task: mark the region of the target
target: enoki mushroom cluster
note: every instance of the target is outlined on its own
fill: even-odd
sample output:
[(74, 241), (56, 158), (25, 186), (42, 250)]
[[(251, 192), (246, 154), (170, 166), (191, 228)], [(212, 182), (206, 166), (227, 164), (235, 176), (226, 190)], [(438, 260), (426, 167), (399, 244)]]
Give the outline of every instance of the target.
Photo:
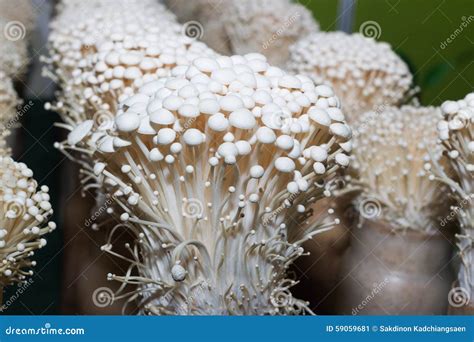
[(193, 20), (197, 22), (202, 29), (201, 36), (206, 43), (217, 51), (224, 54), (242, 54), (256, 52), (264, 54), (272, 65), (283, 65), (289, 57), (288, 48), (299, 39), (309, 34), (319, 30), (319, 26), (308, 9), (301, 5), (288, 0), (261, 0), (257, 1), (249, 0), (232, 1), (228, 0), (196, 1), (195, 7), (189, 9), (189, 1), (183, 0), (167, 0), (168, 4), (171, 10), (175, 11), (182, 22), (198, 26)]
[(383, 111), (385, 107), (400, 105), (409, 94), (412, 83), (412, 76), (406, 64), (394, 53), (389, 44), (365, 37), (359, 34), (348, 34), (341, 32), (323, 32), (310, 35), (300, 40), (290, 48), (290, 56), (287, 67), (290, 71), (308, 75), (317, 83), (331, 85), (341, 100), (344, 109), (351, 121), (356, 120), (361, 113), (368, 111)]
[(360, 119), (363, 123), (359, 128), (359, 132), (355, 132), (354, 147), (354, 169), (358, 174), (362, 192), (357, 201), (357, 205), (360, 210), (361, 218), (380, 219), (387, 221), (396, 229), (412, 229), (422, 231), (432, 231), (438, 229), (438, 218), (446, 212), (446, 199), (439, 195), (447, 190), (441, 182), (429, 178), (430, 158), (444, 164), (441, 148), (437, 143), (436, 125), (441, 116), (440, 109), (433, 107), (420, 107), (404, 106), (398, 109), (391, 107), (380, 113), (374, 112), (365, 113)]
[(53, 108), (60, 112), (65, 122), (76, 125), (99, 111), (115, 111), (114, 107), (121, 94), (131, 94), (134, 87), (145, 81), (161, 76), (168, 67), (178, 64), (180, 55), (192, 42), (188, 40), (184, 43), (182, 38), (173, 40), (179, 32), (180, 27), (174, 20), (174, 16), (157, 3), (121, 0), (114, 2), (81, 3), (63, 4), (64, 8), (52, 24), (52, 32), (49, 38), (50, 58), (46, 59), (51, 69), (50, 75), (61, 87), (60, 100)]
[(45, 246), (47, 242), (42, 236), (55, 229), (56, 225), (46, 219), (53, 213), (49, 199), (48, 189), (45, 185), (38, 189), (36, 181), (32, 178), (34, 173), (24, 164), (15, 162), (10, 157), (2, 156), (0, 160), (0, 288), (13, 283), (24, 281), (26, 277), (33, 274), (31, 267), (35, 266), (35, 261), (31, 260), (36, 250)]
[[(457, 236), (457, 243), (464, 266), (460, 270), (458, 278), (461, 287), (474, 293), (474, 272), (473, 268), (474, 262), (473, 250), (474, 230), (474, 208), (473, 204), (474, 196), (474, 182), (473, 178), (474, 166), (474, 93), (469, 93), (465, 98), (458, 101), (447, 101), (441, 106), (444, 118), (438, 122), (438, 128), (440, 141), (448, 157), (451, 169), (447, 169), (434, 160), (433, 177), (447, 184), (451, 188), (456, 203), (451, 207), (451, 211), (458, 219), (461, 231)], [(442, 222), (448, 221), (452, 218), (446, 215)]]
[[(117, 104), (145, 83), (170, 74), (170, 70), (177, 65), (189, 65), (190, 61), (199, 56), (214, 54), (204, 44), (180, 34), (181, 27), (175, 22), (174, 17), (161, 4), (149, 4), (128, 0), (110, 3), (108, 7), (106, 2), (100, 4), (108, 10), (98, 11), (94, 6), (82, 5), (80, 10), (81, 16), (77, 18), (77, 5), (63, 10), (53, 25), (53, 32), (50, 37), (51, 55), (49, 61), (54, 70), (52, 77), (58, 81), (62, 89), (59, 95), (59, 101), (48, 108), (58, 111), (66, 123), (66, 129), (71, 130), (86, 120), (92, 119), (94, 123), (94, 130), (107, 130), (112, 123)], [(63, 149), (69, 148), (67, 141), (59, 146)]]
[[(179, 65), (188, 65), (195, 57), (215, 54), (202, 43), (181, 34), (181, 26), (175, 21), (174, 16), (161, 5), (152, 1), (121, 0), (86, 3), (73, 1), (64, 3), (60, 14), (52, 25), (53, 31), (50, 37), (51, 57), (48, 61), (52, 69), (51, 76), (59, 83), (61, 90), (58, 94), (59, 101), (52, 105), (48, 104), (47, 108), (55, 110), (59, 113), (66, 124), (58, 124), (71, 131), (86, 120), (92, 120), (89, 138), (92, 142), (79, 149), (75, 147), (76, 139), (72, 134), (67, 141), (57, 144), (61, 151), (83, 166), (85, 177), (82, 182), (93, 180), (88, 186), (96, 187), (90, 164), (90, 156), (95, 150), (95, 139), (111, 127), (118, 103), (135, 92), (144, 83), (169, 75), (172, 68)], [(70, 149), (79, 153), (70, 154)]]
[[(332, 89), (326, 85), (317, 86), (306, 76), (292, 76), (275, 67), (270, 66), (262, 55), (251, 54), (244, 56), (198, 58), (188, 67), (174, 68), (173, 75), (144, 85), (136, 94), (124, 101), (115, 119), (114, 127), (96, 141), (97, 147), (95, 173), (110, 190), (114, 200), (121, 209), (120, 218), (123, 222), (112, 231), (112, 235), (120, 229), (128, 228), (137, 236), (136, 245), (128, 245), (130, 268), (125, 275), (110, 274), (109, 278), (140, 286), (131, 299), (139, 298), (142, 312), (150, 314), (281, 314), (298, 313), (308, 310), (306, 303), (292, 297), (289, 289), (295, 282), (287, 278), (286, 271), (293, 261), (304, 253), (301, 243), (335, 222), (309, 227), (299, 224), (308, 213), (308, 206), (331, 194), (326, 185), (338, 169), (348, 166), (351, 134)], [(77, 137), (86, 135), (91, 126), (90, 120), (78, 131), (70, 133)], [(110, 241), (103, 249), (114, 254)]]
[(232, 1), (230, 6), (226, 6), (222, 18), (231, 46), (233, 52), (237, 54), (243, 54), (253, 52), (259, 52), (265, 55), (273, 65), (283, 65), (289, 58), (289, 48), (291, 44), (311, 33), (319, 31), (319, 26), (314, 19), (311, 13), (303, 5), (297, 4), (287, 0), (271, 0), (253, 1)]
[(45, 246), (47, 241), (41, 236), (55, 229), (56, 225), (52, 222), (48, 223), (47, 218), (53, 213), (49, 199), (48, 189), (45, 185), (38, 189), (37, 183), (33, 178), (33, 173), (25, 164), (16, 162), (9, 156), (10, 152), (5, 139), (19, 119), (15, 114), (19, 100), (14, 90), (12, 77), (18, 76), (27, 62), (26, 52), (25, 29), (33, 26), (32, 12), (28, 12), (29, 2), (21, 0), (15, 3), (18, 7), (12, 6), (12, 2), (0, 1), (0, 27), (3, 33), (0, 37), (0, 297), (4, 286), (25, 281), (26, 277), (33, 274), (32, 267), (36, 265), (32, 258), (36, 250)]
[(15, 91), (14, 91), (12, 79), (6, 75), (3, 71), (0, 71), (0, 155), (6, 155), (10, 153), (10, 149), (7, 145), (6, 139), (10, 134), (11, 129), (15, 123), (15, 113), (16, 107), (19, 103), (19, 100)]

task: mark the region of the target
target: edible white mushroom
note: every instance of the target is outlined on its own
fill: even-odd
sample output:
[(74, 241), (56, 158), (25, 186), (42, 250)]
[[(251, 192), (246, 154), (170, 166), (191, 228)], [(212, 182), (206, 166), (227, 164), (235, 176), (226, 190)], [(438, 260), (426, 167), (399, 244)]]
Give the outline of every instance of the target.
[(473, 203), (474, 195), (474, 117), (474, 93), (469, 93), (461, 100), (444, 102), (441, 107), (444, 116), (437, 124), (439, 136), (439, 143), (442, 147), (450, 165), (450, 169), (433, 159), (433, 178), (444, 183), (449, 186), (456, 202), (451, 208), (451, 213), (442, 218), (441, 225), (445, 226), (456, 217), (460, 226), (460, 233), (456, 235), (456, 242), (462, 262), (458, 272), (458, 286), (468, 294), (466, 304), (472, 306), (474, 290), (474, 254), (473, 249), (474, 229), (474, 207)]
[(42, 237), (56, 228), (56, 224), (48, 221), (48, 217), (53, 213), (49, 200), (48, 187), (44, 186), (38, 189), (36, 181), (32, 178), (33, 173), (25, 164), (16, 162), (6, 156), (0, 156), (0, 259), (0, 288), (18, 282), (24, 282), (27, 277), (33, 274), (32, 268), (36, 262), (31, 260), (36, 250), (46, 246), (46, 240)]
[(430, 178), (428, 164), (431, 158), (442, 164), (446, 164), (446, 160), (442, 156), (442, 152), (437, 142), (436, 124), (442, 115), (440, 109), (435, 107), (420, 107), (404, 106), (400, 108), (390, 107), (380, 114), (369, 112), (362, 115), (360, 119), (364, 124), (360, 126), (359, 134), (355, 134), (353, 154), (355, 159), (352, 165), (358, 174), (362, 192), (358, 198), (356, 207), (360, 209), (361, 218), (379, 219), (390, 223), (394, 229), (410, 229), (426, 232), (436, 232), (438, 228), (437, 220), (439, 216), (446, 213), (446, 198), (438, 195), (445, 191), (443, 183)]
[[(119, 229), (128, 228), (136, 235), (136, 246), (129, 246), (132, 262), (129, 271), (124, 275), (111, 274), (108, 278), (139, 285), (141, 312), (149, 314), (290, 314), (309, 311), (306, 303), (292, 297), (289, 288), (296, 283), (288, 278), (286, 272), (294, 259), (304, 254), (302, 243), (336, 221), (309, 227), (299, 224), (301, 218), (310, 214), (304, 208), (326, 196), (324, 184), (335, 175), (336, 171), (347, 166), (342, 145), (351, 140), (351, 129), (345, 124), (343, 115), (332, 119), (327, 112), (340, 102), (332, 95), (326, 98), (308, 77), (289, 75), (275, 67), (269, 66), (264, 56), (257, 54), (239, 56), (195, 59), (190, 67), (173, 69), (173, 76), (160, 79), (144, 85), (137, 93), (123, 102), (116, 116), (114, 128), (97, 141), (96, 161), (102, 166), (96, 169), (120, 210), (122, 223), (113, 230), (109, 242), (102, 248), (113, 254), (113, 236)], [(141, 131), (136, 121), (150, 123), (147, 131)], [(325, 171), (314, 172), (316, 163), (323, 164)], [(124, 142), (121, 146), (108, 143), (117, 139)], [(320, 107), (322, 100), (335, 105)], [(135, 107), (144, 108), (136, 112)]]
[(363, 113), (369, 111), (383, 112), (387, 107), (394, 106), (401, 104), (406, 100), (412, 85), (412, 76), (407, 66), (391, 48), (389, 44), (365, 37), (359, 33), (347, 34), (343, 32), (319, 32), (310, 35), (300, 40), (290, 48), (290, 56), (287, 66), (288, 70), (307, 75), (313, 79), (317, 84), (326, 84), (332, 86), (337, 95), (341, 100), (343, 108), (352, 124)]

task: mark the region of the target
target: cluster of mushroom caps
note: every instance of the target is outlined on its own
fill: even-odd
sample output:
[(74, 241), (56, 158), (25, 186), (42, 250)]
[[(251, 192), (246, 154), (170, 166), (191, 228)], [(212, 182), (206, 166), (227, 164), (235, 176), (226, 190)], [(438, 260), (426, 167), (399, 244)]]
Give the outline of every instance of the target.
[[(111, 230), (109, 241), (118, 230), (127, 229), (136, 234), (136, 245), (128, 244), (130, 269), (124, 276), (112, 274), (108, 278), (130, 283), (139, 285), (130, 298), (139, 299), (142, 312), (150, 314), (231, 314), (296, 313), (309, 310), (305, 302), (292, 298), (289, 289), (295, 282), (286, 278), (286, 271), (294, 259), (303, 254), (301, 243), (337, 221), (298, 226), (294, 220), (307, 218), (311, 204), (332, 193), (327, 183), (339, 168), (347, 167), (349, 159), (351, 131), (346, 124), (337, 98), (329, 86), (317, 86), (307, 77), (290, 75), (268, 64), (264, 56), (257, 54), (227, 57), (219, 56), (204, 45), (182, 34), (183, 28), (157, 2), (143, 7), (132, 0), (110, 2), (103, 1), (99, 4), (65, 0), (52, 26), (50, 70), (60, 85), (59, 102), (49, 107), (59, 111), (70, 131), (67, 140), (56, 145), (62, 151), (81, 163), (86, 173), (100, 185), (102, 193), (112, 198), (115, 204), (108, 212), (119, 217), (123, 222)], [(102, 248), (115, 255), (110, 242)]]
[[(360, 191), (355, 202), (363, 218), (385, 219), (394, 228), (432, 231), (438, 216), (445, 212), (446, 207), (435, 194), (447, 183), (432, 175), (434, 169), (451, 168), (437, 141), (436, 125), (442, 113), (435, 107), (398, 106), (406, 101), (411, 89), (412, 77), (406, 65), (386, 44), (355, 34), (317, 33), (317, 26), (303, 8), (286, 1), (279, 1), (260, 7), (261, 2), (235, 1), (167, 1), (183, 22), (196, 19), (204, 26), (204, 41), (218, 41), (224, 52), (262, 51), (270, 60), (259, 54), (220, 56), (205, 45), (185, 36), (186, 26), (179, 25), (171, 13), (154, 1), (123, 0), (86, 2), (70, 0), (62, 2), (50, 39), (50, 72), (60, 84), (59, 101), (50, 107), (61, 114), (70, 132), (66, 141), (57, 144), (61, 151), (82, 164), (84, 171), (116, 205), (108, 212), (118, 217), (121, 223), (113, 228), (103, 250), (130, 261), (130, 267), (124, 275), (109, 274), (108, 279), (123, 281), (123, 285), (116, 295), (138, 299), (142, 314), (290, 314), (310, 311), (306, 303), (292, 297), (290, 289), (296, 282), (287, 278), (287, 270), (294, 260), (304, 254), (301, 243), (339, 222), (330, 206), (321, 216), (320, 204), (333, 193), (339, 171), (348, 167), (352, 148), (352, 135), (341, 109), (340, 97), (355, 126), (353, 166), (349, 189)], [(472, 165), (464, 138), (457, 146), (450, 137), (459, 135), (457, 131), (445, 140), (451, 159), (460, 161), (458, 169), (467, 171)], [(114, 235), (124, 229), (131, 231), (137, 239), (126, 246), (130, 256), (117, 255), (112, 242)], [(472, 102), (470, 95), (457, 103), (457, 117), (437, 127), (454, 126)], [(287, 70), (307, 76), (291, 74), (269, 64), (284, 63), (288, 56), (281, 54), (297, 37), (302, 39), (291, 47)], [(277, 21), (283, 29), (276, 32), (273, 15), (278, 11)], [(443, 106), (444, 112), (454, 115), (453, 104)], [(138, 285), (132, 293), (125, 293), (126, 284)], [(274, 13), (259, 15), (270, 7)], [(472, 225), (472, 215), (466, 220)]]
[[(52, 24), (52, 30), (49, 40), (50, 58), (45, 58), (50, 68), (45, 72), (60, 84), (60, 90), (57, 94), (58, 101), (45, 107), (57, 111), (65, 123), (63, 127), (70, 131), (87, 120), (93, 120), (93, 129), (89, 137), (93, 141), (113, 124), (113, 119), (118, 103), (135, 92), (143, 84), (167, 75), (174, 66), (187, 65), (198, 56), (215, 54), (201, 42), (181, 34), (182, 27), (175, 21), (174, 16), (159, 3), (129, 0), (111, 2), (107, 1), (87, 2), (68, 1), (63, 3), (58, 15)], [(89, 145), (79, 151), (70, 139), (57, 145), (66, 155), (82, 164), (86, 175), (92, 177), (91, 155), (94, 151), (94, 147)]]
[(3, 287), (16, 283), (21, 283), (34, 273), (31, 269), (36, 264), (32, 259), (35, 250), (45, 247), (46, 241), (42, 236), (56, 228), (55, 224), (46, 220), (52, 213), (48, 189), (45, 185), (38, 189), (37, 183), (33, 178), (33, 172), (23, 163), (16, 162), (10, 157), (11, 151), (7, 143), (7, 138), (19, 119), (17, 112), (17, 106), (21, 103), (14, 89), (14, 80), (20, 77), (24, 68), (28, 63), (26, 53), (27, 49), (24, 37), (28, 33), (16, 31), (30, 29), (34, 26), (33, 13), (28, 1), (9, 2), (1, 0), (0, 5), (0, 25), (3, 33), (0, 37), (0, 164), (0, 300), (2, 293)]
[[(289, 288), (295, 283), (286, 277), (287, 268), (295, 258), (303, 254), (301, 243), (333, 223), (305, 226), (294, 223), (308, 215), (308, 206), (331, 193), (331, 189), (325, 186), (338, 169), (347, 167), (349, 160), (351, 130), (345, 123), (338, 100), (329, 86), (317, 86), (307, 77), (290, 75), (268, 64), (264, 56), (257, 54), (197, 58), (190, 66), (173, 68), (173, 75), (146, 84), (134, 95), (124, 101), (116, 116), (114, 126), (96, 142), (96, 162), (94, 172), (100, 177), (120, 209), (122, 224), (136, 233), (139, 248), (129, 248), (134, 260), (125, 276), (112, 275), (108, 277), (130, 283), (141, 281), (142, 310), (152, 314), (293, 313), (309, 310), (304, 303), (292, 297)], [(79, 145), (93, 127), (91, 121), (77, 127), (69, 136)], [(131, 275), (136, 266), (140, 274), (137, 278)], [(113, 253), (111, 243), (103, 248)]]
[(351, 123), (355, 122), (360, 115), (369, 111), (382, 111), (387, 107), (400, 105), (406, 102), (412, 86), (413, 78), (407, 66), (392, 49), (389, 44), (365, 37), (359, 33), (349, 34), (342, 32), (317, 32), (302, 39), (290, 47), (290, 55), (286, 65), (288, 70), (308, 75), (318, 84), (329, 84), (334, 88), (341, 101)]
[(229, 0), (195, 0), (191, 2), (184, 0), (166, 0), (167, 5), (177, 16), (181, 22), (199, 31), (202, 40), (219, 53), (227, 55), (259, 52), (266, 56), (272, 65), (283, 66), (288, 58), (288, 47), (306, 35), (319, 31), (319, 26), (313, 17), (312, 13), (302, 5), (289, 0), (262, 0), (258, 1), (248, 0), (233, 1)]

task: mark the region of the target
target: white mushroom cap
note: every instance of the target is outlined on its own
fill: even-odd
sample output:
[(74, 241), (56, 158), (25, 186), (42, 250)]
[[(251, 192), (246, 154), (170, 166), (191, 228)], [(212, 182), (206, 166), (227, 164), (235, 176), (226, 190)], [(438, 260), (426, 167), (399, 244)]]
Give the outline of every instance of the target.
[[(287, 67), (290, 71), (308, 75), (318, 84), (327, 84), (332, 86), (342, 102), (343, 109), (352, 121), (364, 112), (377, 110), (382, 111), (386, 107), (400, 104), (406, 97), (412, 85), (412, 76), (406, 64), (396, 54), (387, 43), (379, 42), (365, 37), (360, 34), (348, 34), (341, 32), (318, 32), (310, 35), (290, 47), (290, 56)], [(321, 87), (318, 91), (327, 91)]]

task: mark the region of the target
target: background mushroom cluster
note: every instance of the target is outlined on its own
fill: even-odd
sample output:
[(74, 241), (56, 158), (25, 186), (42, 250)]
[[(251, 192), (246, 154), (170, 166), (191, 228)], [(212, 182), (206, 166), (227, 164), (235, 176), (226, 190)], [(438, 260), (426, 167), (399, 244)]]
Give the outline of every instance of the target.
[(54, 88), (45, 102), (55, 139), (38, 156), (46, 160), (58, 151), (60, 163), (69, 165), (57, 190), (68, 205), (59, 214), (61, 232), (65, 238), (60, 253), (64, 259), (62, 281), (63, 301), (76, 303), (74, 314), (120, 313), (144, 315), (292, 315), (322, 313), (347, 314), (462, 314), (474, 311), (473, 199), (474, 145), (473, 136), (474, 92), (428, 106), (420, 96), (424, 90), (409, 62), (380, 37), (380, 25), (374, 21), (364, 22), (357, 33), (323, 30), (307, 7), (289, 0), (195, 0), (59, 0), (53, 5), (43, 46), (27, 48), (32, 35), (39, 32), (34, 21), (41, 22), (44, 6), (25, 0), (16, 4), (0, 0), (0, 190), (0, 289), (14, 283), (23, 286), (33, 274), (35, 250), (43, 247), (56, 224), (48, 221), (53, 212), (49, 186), (39, 186), (27, 164), (14, 161), (11, 147), (19, 141), (13, 134), (31, 107), (17, 96), (18, 88), (28, 92), (27, 71), (40, 64), (44, 92)]

